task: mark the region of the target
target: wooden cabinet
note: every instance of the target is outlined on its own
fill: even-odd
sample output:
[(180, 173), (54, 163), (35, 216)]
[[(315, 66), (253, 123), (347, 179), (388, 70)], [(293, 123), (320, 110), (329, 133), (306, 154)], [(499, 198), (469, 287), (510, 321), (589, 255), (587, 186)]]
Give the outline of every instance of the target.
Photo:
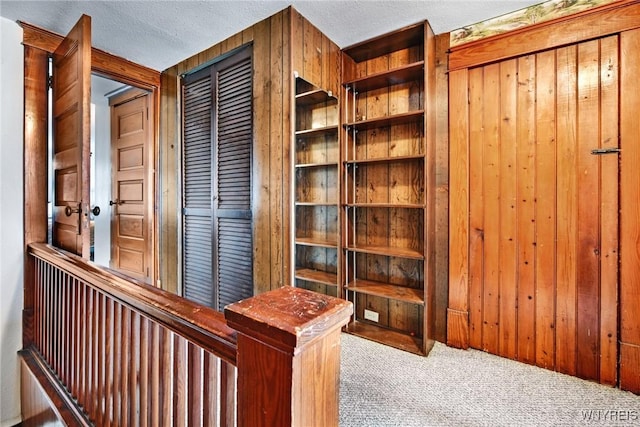
[(338, 99), (331, 93), (321, 89), (301, 78), (296, 76), (295, 81), (295, 141), (293, 153), (294, 199), (294, 278), (296, 286), (335, 296), (340, 296), (338, 272), (339, 260), (340, 229), (339, 225), (340, 183), (339, 175), (340, 163)]
[(428, 149), (433, 131), (427, 125), (429, 85), (433, 84), (426, 71), (427, 47), (433, 36), (425, 22), (343, 49), (342, 144), (342, 248), (345, 297), (354, 303), (354, 317), (348, 328), (349, 332), (412, 352), (426, 354), (432, 345), (430, 327), (433, 282), (432, 263), (432, 222), (433, 196), (432, 160)]

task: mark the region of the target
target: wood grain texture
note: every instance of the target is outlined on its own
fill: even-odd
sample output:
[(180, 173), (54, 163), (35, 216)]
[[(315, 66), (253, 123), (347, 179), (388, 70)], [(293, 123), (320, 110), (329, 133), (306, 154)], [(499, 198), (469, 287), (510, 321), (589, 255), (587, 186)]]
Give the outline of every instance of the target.
[[(39, 172), (46, 169), (48, 163), (47, 156), (47, 98), (43, 82), (48, 72), (48, 59), (46, 51), (26, 46), (24, 50), (24, 185), (24, 239), (25, 249), (28, 244), (35, 242), (47, 242), (47, 175)], [(25, 256), (24, 263), (24, 275), (25, 279), (23, 299), (23, 346), (26, 347), (32, 343), (35, 325), (33, 312), (35, 287), (32, 280), (35, 273), (35, 264), (31, 258)]]
[[(618, 348), (616, 342), (618, 323), (616, 307), (619, 295), (618, 282), (619, 238), (609, 230), (620, 230), (619, 213), (615, 208), (620, 206), (618, 190), (620, 186), (616, 184), (619, 178), (619, 156), (606, 156), (600, 160), (600, 172), (602, 183), (600, 190), (600, 304), (602, 308), (600, 312), (600, 370), (599, 375), (601, 383), (613, 385), (617, 383), (617, 372)], [(599, 139), (601, 148), (619, 148), (619, 112), (620, 84), (619, 78), (620, 68), (618, 53), (619, 39), (617, 35), (601, 40), (601, 58), (599, 66), (600, 80), (600, 99), (601, 123)]]
[(640, 296), (640, 176), (637, 172), (640, 167), (640, 122), (637, 115), (640, 110), (640, 98), (635, 90), (640, 64), (637, 52), (640, 48), (640, 29), (620, 34), (620, 131), (622, 152), (620, 167), (620, 214), (621, 228), (620, 255), (621, 268), (620, 275), (620, 355), (621, 359), (620, 378), (621, 388), (635, 392), (640, 392), (640, 317), (636, 314)]
[(352, 312), (352, 304), (344, 300), (297, 288), (287, 286), (226, 307), (225, 316), (229, 325), (238, 331), (238, 408), (238, 426), (259, 426), (282, 425), (302, 426), (312, 424), (322, 420), (322, 425), (338, 425), (337, 386), (339, 382), (339, 344), (341, 327), (346, 325)]
[[(289, 232), (290, 214), (290, 148), (292, 141), (290, 137), (291, 85), (291, 73), (297, 63), (295, 57), (297, 39), (292, 42), (292, 32), (296, 31), (296, 21), (304, 25), (304, 20), (289, 7), (274, 15), (164, 71), (161, 93), (160, 141), (161, 159), (159, 174), (162, 181), (161, 197), (162, 230), (159, 254), (159, 259), (178, 259), (178, 223), (175, 217), (179, 203), (179, 183), (174, 172), (178, 166), (180, 135), (179, 102), (179, 75), (216, 58), (244, 44), (253, 42), (253, 60), (254, 78), (253, 97), (255, 106), (266, 105), (270, 108), (254, 108), (253, 179), (252, 183), (254, 251), (253, 261), (254, 283), (254, 292), (259, 293), (287, 284), (291, 275), (291, 240)], [(177, 292), (179, 287), (177, 265), (171, 263), (160, 263), (160, 278), (164, 288)]]
[(575, 46), (557, 49), (557, 86), (556, 90), (557, 132), (557, 170), (562, 172), (557, 174), (556, 186), (557, 196), (556, 256), (563, 261), (556, 264), (556, 349), (556, 370), (575, 376), (575, 367), (576, 287), (575, 254), (576, 220), (574, 215), (576, 211), (577, 185), (575, 174), (568, 172), (574, 169), (576, 124), (576, 72), (577, 50)]
[(516, 60), (500, 62), (500, 139), (499, 188), (501, 201), (499, 209), (500, 228), (499, 233), (499, 296), (500, 300), (499, 309), (499, 321), (498, 354), (511, 359), (515, 358), (517, 353), (517, 290), (515, 286), (517, 271), (517, 258), (513, 256), (517, 251), (516, 240), (517, 228), (517, 186), (512, 173), (517, 164), (517, 145), (511, 141), (517, 141), (518, 99), (516, 89), (519, 77)]
[(449, 33), (437, 35), (435, 39), (436, 44), (434, 57), (435, 67), (435, 99), (427, 102), (434, 102), (435, 114), (435, 189), (435, 237), (434, 243), (436, 252), (434, 264), (435, 270), (434, 303), (434, 337), (437, 341), (446, 342), (447, 328), (447, 311), (449, 288), (449, 152), (449, 131), (448, 76), (447, 72), (448, 64)]
[[(195, 305), (159, 289), (139, 283), (130, 283), (88, 263), (76, 256), (66, 255), (46, 245), (36, 244), (29, 247), (36, 260), (36, 270), (50, 272), (38, 275), (37, 287), (46, 290), (46, 298), (38, 298), (37, 313), (47, 313), (45, 330), (50, 337), (48, 345), (37, 351), (57, 377), (53, 380), (54, 393), (74, 398), (74, 410), (82, 409), (87, 420), (98, 425), (151, 425), (168, 423), (174, 425), (214, 425), (219, 415), (221, 425), (236, 425), (235, 414), (241, 414), (238, 425), (279, 425), (284, 419), (286, 424), (304, 426), (321, 419), (324, 425), (338, 425), (339, 347), (341, 328), (348, 322), (353, 306), (347, 301), (291, 287), (284, 287), (229, 306), (226, 314), (229, 324), (235, 326), (252, 344), (241, 348), (230, 342), (236, 357), (229, 361), (239, 364), (238, 384), (251, 384), (239, 393), (240, 399), (236, 401), (236, 368), (213, 354), (223, 357), (215, 339), (226, 339), (218, 332), (204, 341), (184, 332), (191, 328), (203, 333), (217, 322), (220, 313)], [(173, 306), (194, 306), (177, 317), (166, 312)], [(256, 395), (266, 410), (255, 412)], [(126, 296), (126, 287), (137, 295), (132, 299)], [(157, 298), (152, 308), (148, 304), (151, 294)], [(274, 395), (274, 383), (283, 391)], [(199, 317), (209, 325), (194, 323)], [(223, 320), (222, 329), (231, 330)], [(259, 391), (255, 384), (263, 384)]]
[[(453, 321), (464, 322), (464, 316), (449, 305), (449, 326), (469, 333), (469, 345), (521, 361), (608, 384), (615, 384), (618, 353), (614, 343), (618, 293), (616, 279), (618, 238), (627, 235), (627, 229), (618, 223), (618, 210), (626, 196), (624, 174), (618, 183), (617, 153), (594, 155), (593, 149), (616, 149), (619, 138), (624, 145), (624, 114), (620, 113), (622, 134), (618, 137), (618, 101), (623, 109), (627, 102), (631, 112), (638, 108), (635, 96), (624, 95), (623, 79), (618, 83), (618, 58), (628, 63), (633, 75), (637, 67), (635, 44), (628, 55), (618, 48), (618, 36), (611, 36), (450, 73), (450, 112), (457, 106), (468, 116), (460, 119), (468, 152), (469, 224), (468, 251), (468, 287), (458, 287), (450, 281), (450, 297), (465, 289), (469, 297), (469, 327), (466, 331)], [(637, 269), (637, 247), (633, 236), (629, 242), (632, 267), (626, 272), (633, 278)], [(456, 118), (451, 114), (451, 158), (456, 154)], [(627, 136), (633, 145), (637, 135), (637, 114), (633, 125), (628, 123)], [(634, 200), (631, 215), (631, 237), (634, 233), (637, 204)], [(630, 171), (635, 169), (635, 149), (631, 149)], [(452, 163), (450, 177), (452, 185), (456, 178)], [(637, 300), (637, 293), (632, 284), (630, 294)], [(633, 189), (629, 200), (638, 198)], [(458, 231), (451, 228), (452, 241)], [(455, 252), (451, 243), (450, 256)]]
[(535, 359), (538, 366), (550, 369), (555, 368), (555, 327), (556, 321), (555, 302), (556, 224), (556, 122), (555, 107), (556, 85), (556, 53), (552, 51), (536, 55), (536, 74), (537, 78), (536, 97), (538, 106), (536, 128), (535, 189), (536, 245), (535, 258), (536, 296), (535, 328), (536, 344)]
[[(456, 158), (456, 162), (450, 163), (449, 182), (450, 193), (449, 204), (449, 293), (447, 325), (447, 344), (452, 346), (466, 348), (469, 344), (468, 327), (469, 293), (469, 184), (468, 166), (469, 156), (468, 149), (469, 129), (466, 121), (469, 116), (468, 87), (468, 76), (467, 69), (449, 73), (449, 111), (450, 115), (449, 130), (450, 158)], [(455, 322), (451, 312), (459, 313)]]
[[(600, 146), (600, 126), (593, 126), (601, 118), (600, 105), (600, 69), (599, 65), (600, 45), (598, 40), (579, 44), (578, 52), (578, 114), (577, 155), (576, 162), (579, 192), (578, 201), (578, 243), (577, 256), (580, 261), (578, 265), (577, 276), (577, 375), (584, 378), (598, 378), (600, 356), (599, 347), (600, 285), (599, 268), (600, 252), (599, 229), (599, 215), (593, 215), (593, 202), (599, 200), (599, 180), (600, 176), (598, 157), (591, 154), (590, 150)], [(615, 185), (615, 181), (607, 184)]]
[[(159, 179), (158, 200), (160, 215), (158, 253), (158, 259), (165, 260), (178, 260), (178, 226), (179, 222), (176, 214), (179, 204), (177, 193), (179, 175), (174, 173), (164, 173), (164, 171), (177, 170), (180, 161), (178, 107), (178, 88), (179, 82), (176, 66), (163, 71), (160, 95), (159, 128), (159, 166), (158, 175)], [(169, 292), (178, 293), (178, 262), (160, 262), (159, 276), (161, 287)]]
[(450, 70), (461, 69), (551, 48), (555, 48), (588, 39), (606, 36), (617, 32), (640, 27), (640, 4), (635, 0), (623, 0), (579, 13), (544, 22), (517, 30), (500, 34), (492, 37), (460, 45), (453, 48), (449, 60)]
[(511, 175), (516, 181), (517, 201), (516, 199), (517, 231), (516, 237), (517, 241), (517, 281), (518, 295), (517, 299), (518, 317), (518, 343), (517, 360), (532, 364), (535, 360), (535, 308), (536, 304), (535, 293), (535, 210), (536, 199), (534, 182), (535, 177), (536, 140), (535, 129), (536, 115), (535, 92), (536, 82), (535, 56), (528, 55), (518, 59), (518, 86), (516, 91), (518, 112), (517, 121), (517, 153), (515, 174)]
[[(91, 48), (91, 67), (93, 72), (113, 78), (124, 83), (148, 89), (158, 88), (160, 85), (160, 72), (116, 56), (96, 48)], [(20, 22), (20, 24), (23, 29), (23, 45), (35, 48), (51, 53), (55, 51), (63, 40), (62, 36), (28, 23)]]
[[(476, 147), (465, 147), (469, 150), (468, 169), (464, 171), (468, 176), (468, 189), (469, 199), (465, 201), (469, 217), (466, 231), (469, 237), (468, 246), (468, 272), (469, 282), (468, 286), (469, 334), (469, 345), (475, 348), (483, 348), (483, 329), (484, 271), (484, 176), (483, 172), (484, 154), (484, 142), (482, 113), (482, 101), (484, 90), (484, 71), (481, 67), (469, 71), (468, 76), (467, 102), (468, 114), (468, 139), (475, 141)], [(468, 145), (468, 141), (463, 142)], [(450, 208), (452, 213), (454, 208)]]

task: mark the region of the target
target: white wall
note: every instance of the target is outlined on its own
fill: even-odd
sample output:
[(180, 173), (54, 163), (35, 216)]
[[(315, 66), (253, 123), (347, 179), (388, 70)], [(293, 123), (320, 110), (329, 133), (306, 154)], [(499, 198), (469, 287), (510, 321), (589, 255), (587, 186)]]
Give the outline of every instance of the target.
[(94, 174), (95, 180), (92, 184), (94, 192), (91, 202), (92, 206), (97, 205), (102, 209), (99, 216), (94, 218), (94, 230), (95, 234), (94, 241), (94, 261), (98, 264), (109, 267), (111, 247), (110, 207), (108, 202), (111, 198), (111, 164), (110, 109), (107, 98), (101, 97), (94, 98), (95, 124), (93, 135), (94, 146), (92, 155), (95, 162)]
[(14, 22), (0, 17), (0, 293), (0, 426), (13, 426), (21, 420), (19, 363), (17, 352), (21, 347), (23, 294), (23, 126), (23, 62), (22, 29)]

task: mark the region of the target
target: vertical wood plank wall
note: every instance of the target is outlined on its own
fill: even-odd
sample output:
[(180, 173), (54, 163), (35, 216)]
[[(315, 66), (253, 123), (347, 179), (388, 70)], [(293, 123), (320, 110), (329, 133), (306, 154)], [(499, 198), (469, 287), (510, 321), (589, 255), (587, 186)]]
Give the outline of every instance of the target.
[(449, 237), (449, 135), (448, 130), (449, 118), (448, 95), (448, 53), (450, 38), (449, 33), (445, 33), (435, 36), (434, 68), (435, 76), (435, 93), (427, 95), (431, 98), (426, 101), (436, 105), (430, 110), (435, 112), (435, 141), (434, 153), (435, 183), (435, 237), (434, 241), (435, 253), (435, 261), (433, 265), (435, 269), (435, 276), (433, 314), (433, 338), (440, 342), (446, 342), (446, 330), (449, 283), (448, 279), (449, 261), (448, 241)]
[[(473, 347), (509, 358), (631, 390), (640, 392), (640, 318), (636, 315), (640, 298), (640, 201), (638, 170), (640, 163), (640, 97), (636, 88), (639, 69), (640, 30), (625, 30), (640, 26), (637, 3), (626, 7), (614, 5), (577, 18), (591, 32), (595, 22), (607, 22), (607, 28), (599, 27), (600, 35), (589, 33), (584, 42), (561, 43), (567, 22), (550, 23), (544, 32), (540, 27), (489, 41), (485, 47), (480, 43), (452, 52), (450, 76), (450, 272), (447, 343), (457, 347)], [(558, 44), (532, 53), (528, 39), (539, 33), (557, 34)], [(486, 52), (502, 44), (521, 53), (510, 58), (499, 57), (497, 62), (490, 61)], [(619, 149), (621, 153), (594, 155), (592, 149)]]
[(296, 71), (300, 77), (324, 90), (331, 91), (335, 97), (340, 93), (341, 76), (340, 67), (340, 48), (334, 43), (316, 27), (292, 8), (291, 13), (291, 41), (292, 71)]
[(618, 37), (610, 37), (473, 68), (468, 71), (469, 115), (469, 345), (495, 354), (571, 374), (612, 384), (616, 382), (617, 217), (618, 155), (598, 156), (590, 154), (593, 148), (617, 147)]
[(160, 199), (161, 225), (159, 258), (161, 283), (163, 288), (172, 292), (179, 292), (179, 260), (180, 158), (180, 75), (244, 44), (253, 43), (254, 78), (254, 124), (253, 185), (254, 251), (253, 255), (254, 291), (258, 293), (289, 284), (291, 275), (290, 217), (291, 213), (290, 182), (291, 118), (293, 69), (302, 77), (337, 94), (339, 85), (339, 48), (291, 7), (272, 16), (162, 72), (160, 127)]
[(621, 286), (620, 293), (620, 387), (640, 394), (640, 317), (638, 313), (640, 302), (640, 172), (640, 99), (638, 92), (638, 77), (640, 73), (640, 29), (621, 33), (621, 71), (620, 97), (621, 119), (620, 127), (621, 133), (621, 148), (623, 152), (621, 159), (620, 195), (621, 219), (621, 237), (620, 254), (622, 267), (620, 277)]

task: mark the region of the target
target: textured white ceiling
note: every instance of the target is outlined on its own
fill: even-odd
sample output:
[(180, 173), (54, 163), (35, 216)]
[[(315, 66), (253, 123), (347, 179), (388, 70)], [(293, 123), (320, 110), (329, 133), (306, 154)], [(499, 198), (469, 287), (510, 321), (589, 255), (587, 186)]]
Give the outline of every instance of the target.
[(273, 0), (143, 1), (30, 1), (0, 0), (0, 16), (16, 21), (24, 21), (65, 35), (82, 13), (92, 16), (92, 42), (93, 46), (157, 70), (161, 71), (210, 46), (291, 5), (337, 44), (344, 47), (425, 19), (429, 21), (435, 33), (439, 34), (523, 8), (541, 2), (537, 0), (385, 0), (295, 0), (289, 1)]

